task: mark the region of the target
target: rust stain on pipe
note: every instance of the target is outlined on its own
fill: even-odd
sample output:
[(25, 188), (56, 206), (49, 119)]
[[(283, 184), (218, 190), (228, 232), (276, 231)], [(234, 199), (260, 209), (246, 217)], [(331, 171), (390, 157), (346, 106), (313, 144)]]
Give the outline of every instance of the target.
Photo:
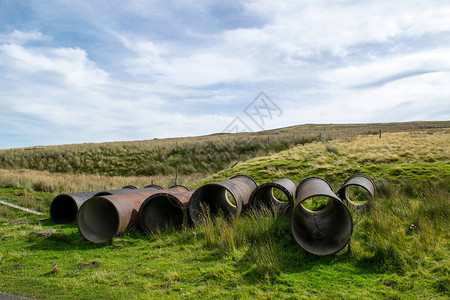
[[(83, 192), (64, 194), (57, 195), (52, 201), (50, 205), (50, 216), (53, 222), (59, 224), (66, 224), (70, 223), (75, 222), (77, 213), (82, 204), (87, 200), (93, 197), (98, 193), (106, 191), (91, 191), (87, 192)], [(106, 192), (121, 191), (129, 192), (137, 188), (133, 186), (126, 186), (121, 189), (112, 190), (108, 190)]]
[(123, 194), (134, 193), (142, 191), (161, 190), (162, 190), (162, 187), (156, 185), (152, 185), (145, 188), (140, 189), (134, 188), (125, 187), (121, 189), (111, 190), (107, 190), (98, 192), (93, 196), (91, 197), (96, 197), (110, 195), (116, 195)]
[(175, 192), (169, 190), (164, 192), (159, 192), (152, 195), (145, 200), (140, 207), (138, 221), (137, 225), (139, 230), (146, 234), (154, 234), (159, 230), (163, 232), (168, 225), (172, 225), (177, 229), (181, 229), (183, 226), (188, 224), (188, 207), (190, 198), (195, 191)]
[[(346, 246), (350, 239), (353, 229), (353, 222), (352, 217), (346, 205), (336, 196), (328, 182), (320, 178), (313, 177), (306, 179), (299, 184), (296, 194), (296, 202), (293, 210), (291, 214), (291, 232), (295, 241), (305, 252), (319, 256), (326, 256), (336, 253)], [(319, 211), (311, 211), (302, 206), (302, 202), (313, 197), (327, 197), (329, 200), (327, 205)]]
[[(363, 211), (369, 208), (373, 202), (376, 191), (376, 187), (374, 182), (370, 177), (361, 174), (357, 174), (350, 177), (346, 180), (344, 184), (339, 190), (337, 194), (340, 198), (348, 204), (350, 204), (357, 208), (358, 210)], [(351, 187), (358, 187), (362, 189), (367, 192), (365, 199), (367, 201), (363, 203), (359, 203), (351, 199), (348, 194)]]
[[(267, 207), (272, 210), (278, 210), (284, 212), (290, 211), (294, 205), (294, 197), (296, 189), (295, 184), (291, 180), (286, 178), (282, 178), (272, 183), (266, 183), (259, 186), (253, 191), (250, 197), (249, 204), (250, 208), (253, 208), (257, 209), (263, 206)], [(273, 191), (277, 189), (282, 192), (286, 197), (288, 201), (282, 201), (276, 198)]]
[[(194, 223), (199, 222), (203, 214), (217, 215), (220, 211), (228, 218), (239, 216), (244, 206), (247, 205), (251, 194), (257, 186), (256, 182), (250, 177), (243, 175), (237, 175), (228, 180), (207, 184), (199, 188), (192, 194), (189, 205), (189, 214)], [(229, 199), (227, 195), (227, 190), (235, 200)]]
[[(131, 193), (110, 195), (100, 196), (89, 199), (83, 203), (80, 208), (77, 217), (77, 224), (80, 232), (85, 239), (94, 243), (103, 243), (109, 241), (116, 236), (122, 233), (136, 224), (140, 207), (147, 198), (154, 194), (165, 190), (138, 189)], [(182, 192), (187, 188), (180, 186), (174, 186), (168, 190)]]

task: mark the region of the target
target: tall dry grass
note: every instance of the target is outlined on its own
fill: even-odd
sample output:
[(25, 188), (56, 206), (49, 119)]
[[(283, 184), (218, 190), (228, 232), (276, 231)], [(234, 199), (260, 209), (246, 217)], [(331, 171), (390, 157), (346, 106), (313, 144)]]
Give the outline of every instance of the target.
[[(175, 177), (171, 176), (131, 176), (127, 177), (121, 176), (109, 176), (90, 174), (76, 174), (54, 173), (46, 171), (22, 170), (10, 170), (0, 169), (0, 186), (24, 189), (54, 193), (63, 193), (100, 190), (121, 188), (127, 185), (133, 185), (139, 188), (146, 186), (152, 183), (165, 187), (171, 187), (175, 182)], [(179, 175), (177, 178), (177, 184), (179, 184), (191, 187), (197, 183), (203, 177), (199, 174), (191, 175)]]

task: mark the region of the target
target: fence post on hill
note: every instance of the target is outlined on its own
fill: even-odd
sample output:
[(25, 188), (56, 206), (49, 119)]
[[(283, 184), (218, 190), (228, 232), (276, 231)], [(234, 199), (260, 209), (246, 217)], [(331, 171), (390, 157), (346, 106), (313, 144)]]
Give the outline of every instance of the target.
[(382, 129), (379, 129), (379, 137), (381, 140), (382, 136)]
[(174, 181), (174, 185), (177, 185), (178, 173), (177, 169), (176, 172)]

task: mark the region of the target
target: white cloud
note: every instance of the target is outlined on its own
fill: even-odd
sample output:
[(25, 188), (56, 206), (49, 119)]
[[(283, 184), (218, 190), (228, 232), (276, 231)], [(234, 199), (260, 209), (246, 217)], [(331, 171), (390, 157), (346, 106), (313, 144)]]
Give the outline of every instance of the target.
[(14, 30), (13, 32), (6, 34), (0, 34), (0, 43), (21, 44), (25, 44), (32, 41), (48, 41), (52, 39), (49, 36), (45, 35), (38, 31), (26, 31)]
[(440, 72), (450, 72), (450, 48), (443, 48), (436, 50), (432, 50), (403, 54), (396, 54), (388, 57), (374, 58), (368, 63), (363, 63), (355, 64), (342, 68), (328, 71), (322, 77), (332, 85), (341, 85), (349, 88), (356, 87), (373, 87), (373, 88), (387, 84), (392, 81), (401, 80), (404, 78), (421, 75), (425, 73)]
[[(233, 6), (231, 12), (223, 11), (230, 7), (220, 2), (196, 2), (195, 6), (182, 1), (180, 10), (172, 9), (158, 2), (135, 1), (123, 9), (117, 9), (117, 1), (106, 6), (90, 2), (74, 2), (66, 6), (40, 2), (30, 4), (36, 11), (37, 21), (46, 20), (45, 32), (38, 26), (35, 30), (0, 33), (0, 87), (0, 99), (2, 124), (15, 124), (27, 119), (27, 125), (15, 126), (26, 132), (27, 127), (45, 140), (69, 142), (119, 140), (204, 134), (222, 131), (236, 116), (244, 117), (242, 110), (261, 91), (266, 92), (283, 110), (283, 116), (268, 122), (267, 129), (304, 123), (399, 121), (417, 119), (450, 119), (449, 89), (450, 5), (442, 1), (287, 1), (247, 0)], [(32, 28), (40, 23), (35, 21), (16, 28)]]
[(276, 1), (248, 1), (246, 7), (252, 14), (261, 14), (269, 20), (263, 27), (251, 29), (239, 29), (227, 32), (227, 39), (235, 43), (264, 44), (292, 55), (302, 55), (307, 56), (314, 52), (329, 51), (336, 55), (344, 55), (349, 52), (349, 47), (365, 43), (384, 43), (395, 37), (404, 36), (419, 36), (425, 34), (450, 31), (450, 7), (445, 1), (394, 1), (364, 1), (360, 2), (350, 1)]
[(63, 77), (67, 84), (79, 88), (85, 88), (92, 85), (106, 83), (108, 74), (102, 70), (96, 67), (94, 63), (88, 59), (85, 51), (80, 49), (68, 48), (61, 48), (27, 49), (20, 45), (14, 44), (5, 44), (0, 46), (1, 57), (0, 62), (10, 68), (22, 73), (37, 74), (40, 72), (53, 72)]

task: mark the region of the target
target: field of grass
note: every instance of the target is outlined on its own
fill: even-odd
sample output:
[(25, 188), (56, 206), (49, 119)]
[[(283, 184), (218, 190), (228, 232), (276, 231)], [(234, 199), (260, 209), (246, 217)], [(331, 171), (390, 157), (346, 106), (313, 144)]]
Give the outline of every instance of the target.
[[(236, 174), (248, 174), (261, 183), (287, 177), (297, 182), (309, 176), (321, 176), (330, 180), (335, 190), (344, 182), (345, 178), (356, 173), (364, 173), (374, 178), (378, 188), (375, 204), (367, 214), (359, 214), (353, 211), (354, 230), (350, 246), (333, 256), (321, 258), (308, 255), (298, 248), (289, 233), (289, 219), (266, 212), (252, 212), (229, 223), (222, 217), (178, 232), (169, 228), (168, 232), (146, 237), (134, 229), (104, 245), (95, 245), (84, 241), (75, 225), (55, 225), (47, 220), (39, 220), (48, 217), (48, 204), (56, 193), (74, 191), (78, 187), (109, 188), (132, 184), (139, 186), (149, 184), (149, 180), (164, 186), (169, 186), (174, 176), (146, 177), (111, 177), (95, 175), (77, 175), (24, 170), (1, 170), (0, 196), (16, 203), (45, 212), (45, 216), (34, 216), (9, 208), (0, 209), (0, 291), (43, 299), (78, 298), (82, 299), (95, 298), (131, 299), (136, 298), (234, 298), (349, 299), (372, 298), (407, 299), (447, 299), (450, 294), (450, 130), (445, 128), (417, 128), (413, 130), (383, 134), (381, 140), (378, 135), (348, 136), (319, 140), (295, 146), (283, 151), (252, 159), (207, 177), (205, 173), (190, 177), (180, 177), (185, 185), (194, 188), (204, 183), (226, 178)], [(57, 232), (47, 238), (29, 233), (53, 228)], [(10, 225), (2, 224), (25, 215), (30, 223)]]
[(410, 132), (422, 129), (433, 128), (450, 128), (450, 122), (437, 122), (386, 123), (380, 124), (322, 125), (304, 125), (253, 133), (231, 134), (219, 134), (207, 136), (187, 138), (125, 142), (38, 147), (16, 149), (0, 150), (0, 168), (7, 169), (28, 169), (64, 173), (113, 175), (120, 176), (143, 176), (166, 175), (173, 176), (177, 173), (187, 175), (199, 173), (204, 174), (211, 174), (230, 167), (236, 163), (288, 149), (296, 145), (301, 145), (316, 141), (324, 141), (352, 137), (363, 134), (377, 135), (379, 131), (386, 132)]

